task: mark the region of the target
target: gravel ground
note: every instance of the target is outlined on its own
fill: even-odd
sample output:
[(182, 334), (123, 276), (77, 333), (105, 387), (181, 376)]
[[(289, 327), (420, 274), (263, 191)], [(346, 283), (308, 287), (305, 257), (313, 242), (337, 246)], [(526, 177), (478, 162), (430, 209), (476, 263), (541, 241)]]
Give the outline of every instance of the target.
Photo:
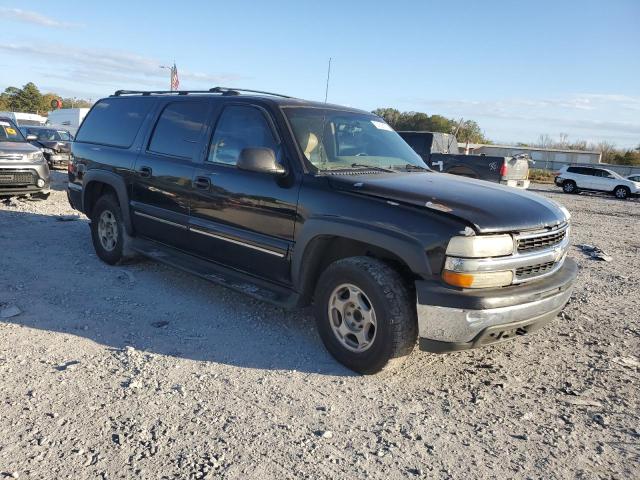
[(531, 189), (565, 204), (573, 214), (573, 242), (596, 244), (613, 257), (612, 262), (593, 261), (573, 246), (569, 254), (581, 265), (578, 285), (561, 319), (534, 335), (482, 350), (439, 356), (415, 351), (399, 371), (366, 377), (355, 375), (335, 362), (322, 347), (309, 311), (286, 312), (175, 270), (148, 261), (123, 267), (108, 267), (93, 254), (87, 220), (59, 221), (74, 213), (67, 204), (62, 172), (55, 172), (55, 190), (47, 202), (23, 201), (0, 205), (0, 312), (19, 307), (20, 314), (0, 320), (0, 475), (10, 478), (56, 479), (343, 478), (640, 478), (639, 361), (640, 200), (624, 201), (593, 195), (564, 195), (552, 186), (534, 185)]

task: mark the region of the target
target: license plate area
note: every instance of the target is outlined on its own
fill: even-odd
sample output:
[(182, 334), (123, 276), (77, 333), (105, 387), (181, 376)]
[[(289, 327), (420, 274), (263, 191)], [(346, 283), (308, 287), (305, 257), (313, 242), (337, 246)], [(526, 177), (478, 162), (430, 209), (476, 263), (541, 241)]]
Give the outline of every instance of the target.
[(522, 336), (528, 334), (530, 325), (523, 325), (519, 326), (513, 326), (511, 327), (507, 326), (503, 327), (499, 326), (489, 328), (478, 338), (477, 343), (483, 345), (500, 342), (511, 339), (517, 336)]

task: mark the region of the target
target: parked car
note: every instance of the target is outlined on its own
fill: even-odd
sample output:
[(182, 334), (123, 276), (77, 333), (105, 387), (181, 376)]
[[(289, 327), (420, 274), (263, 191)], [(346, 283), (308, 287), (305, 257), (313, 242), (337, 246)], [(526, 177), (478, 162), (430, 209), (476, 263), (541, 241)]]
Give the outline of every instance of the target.
[(625, 199), (629, 197), (636, 196), (640, 191), (640, 184), (629, 179), (621, 176), (614, 171), (599, 167), (583, 166), (565, 166), (560, 169), (555, 178), (555, 184), (563, 189), (564, 193), (577, 193), (580, 191), (590, 191), (611, 193), (620, 199)]
[(433, 169), (438, 171), (494, 182), (525, 189), (529, 187), (530, 182), (528, 178), (530, 158), (525, 154), (510, 157), (460, 154), (456, 137), (450, 134), (434, 132), (418, 131), (398, 131), (399, 135), (418, 153), (426, 164)]
[(632, 181), (636, 183), (640, 183), (640, 174), (636, 174), (625, 177), (627, 178), (627, 179)]
[(24, 126), (19, 128), (24, 136), (35, 146), (41, 149), (48, 164), (51, 169), (58, 165), (66, 166), (68, 162), (70, 154), (70, 143), (73, 139), (72, 135), (66, 130), (40, 126)]
[(330, 353), (347, 367), (362, 373), (377, 372), (393, 360), (411, 353), (418, 338), (421, 350), (445, 353), (487, 345), (530, 333), (554, 319), (568, 300), (577, 274), (577, 264), (566, 256), (569, 244), (570, 216), (565, 208), (541, 196), (482, 181), (433, 172), (383, 119), (364, 111), (246, 90), (215, 88), (207, 92), (119, 92), (97, 102), (86, 117), (73, 143), (67, 195), (72, 206), (90, 217), (91, 238), (98, 257), (108, 264), (117, 264), (135, 252), (288, 309), (313, 303), (319, 334)]
[(28, 142), (11, 119), (0, 117), (0, 196), (7, 196), (30, 195), (46, 198), (50, 192), (50, 172), (42, 152)]

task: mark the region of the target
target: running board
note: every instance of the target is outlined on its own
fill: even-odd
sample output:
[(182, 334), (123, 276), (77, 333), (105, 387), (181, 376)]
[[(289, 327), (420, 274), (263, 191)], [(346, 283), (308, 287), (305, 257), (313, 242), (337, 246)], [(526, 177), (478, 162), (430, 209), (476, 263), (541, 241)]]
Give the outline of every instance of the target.
[(141, 255), (198, 276), (202, 278), (275, 305), (290, 309), (297, 306), (299, 298), (299, 294), (289, 289), (251, 276), (218, 264), (183, 252), (160, 243), (138, 237), (132, 239), (130, 248)]

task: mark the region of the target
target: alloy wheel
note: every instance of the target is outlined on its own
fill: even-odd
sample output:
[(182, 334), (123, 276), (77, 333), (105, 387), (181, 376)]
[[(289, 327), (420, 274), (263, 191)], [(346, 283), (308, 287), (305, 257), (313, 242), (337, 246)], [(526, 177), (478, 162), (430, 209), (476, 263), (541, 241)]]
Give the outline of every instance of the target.
[(332, 330), (335, 336), (344, 347), (351, 351), (358, 352), (363, 352), (369, 349), (374, 343), (377, 331), (376, 313), (366, 294), (358, 287), (352, 284), (343, 284), (334, 289), (329, 299), (328, 312)]
[(118, 227), (115, 215), (110, 210), (106, 210), (101, 213), (98, 223), (98, 236), (102, 247), (107, 251), (113, 251), (117, 245), (118, 235)]

